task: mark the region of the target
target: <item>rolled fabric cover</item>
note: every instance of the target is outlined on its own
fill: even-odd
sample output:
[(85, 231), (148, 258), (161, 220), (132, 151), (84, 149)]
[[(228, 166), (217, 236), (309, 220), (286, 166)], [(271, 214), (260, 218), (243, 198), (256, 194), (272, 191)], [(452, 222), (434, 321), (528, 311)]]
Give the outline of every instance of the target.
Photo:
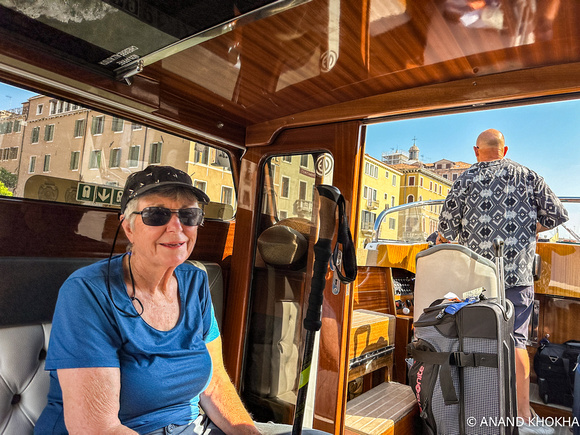
[(283, 225), (291, 228), (301, 233), (308, 241), (310, 234), (313, 225), (311, 221), (304, 218), (293, 217), (287, 218), (279, 221), (276, 225)]
[(301, 267), (304, 265), (305, 255), (308, 249), (308, 232), (310, 228), (310, 222), (304, 219), (284, 219), (261, 233), (258, 239), (258, 249), (265, 263), (274, 266), (288, 266)]

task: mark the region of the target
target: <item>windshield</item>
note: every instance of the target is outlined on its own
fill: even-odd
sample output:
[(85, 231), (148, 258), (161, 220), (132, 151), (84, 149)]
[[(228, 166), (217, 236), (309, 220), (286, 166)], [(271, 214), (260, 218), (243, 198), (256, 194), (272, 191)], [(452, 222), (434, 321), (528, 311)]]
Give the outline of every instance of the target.
[[(539, 240), (564, 243), (580, 243), (580, 204), (577, 200), (580, 196), (580, 148), (576, 145), (580, 139), (580, 128), (576, 121), (580, 108), (580, 99), (515, 107), (394, 121), (367, 126), (365, 165), (360, 195), (363, 199), (360, 206), (358, 247), (363, 248), (376, 241), (424, 242), (437, 228), (441, 204), (456, 179), (476, 161), (474, 146), (478, 135), (483, 131), (492, 128), (503, 132), (508, 150), (505, 157), (524, 165), (542, 176), (558, 197), (570, 199), (565, 204), (570, 220), (559, 227), (540, 234)], [(380, 229), (376, 224), (380, 217)]]
[[(378, 244), (397, 242), (410, 243), (433, 243), (436, 235), (439, 213), (444, 200), (428, 200), (399, 206), (385, 210), (379, 214), (372, 227), (373, 239), (364, 245), (369, 249), (375, 249)], [(578, 234), (578, 221), (571, 219), (580, 215), (580, 197), (572, 198), (564, 196), (561, 200), (569, 215), (571, 220), (553, 229), (538, 234), (538, 242), (545, 242), (572, 243), (580, 244), (580, 234)]]

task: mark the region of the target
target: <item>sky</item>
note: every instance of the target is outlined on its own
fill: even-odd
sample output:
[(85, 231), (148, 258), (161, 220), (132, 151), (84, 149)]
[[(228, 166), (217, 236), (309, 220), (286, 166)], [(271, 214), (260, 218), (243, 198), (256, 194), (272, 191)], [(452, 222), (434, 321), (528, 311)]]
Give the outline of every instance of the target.
[[(419, 148), (422, 161), (430, 163), (442, 159), (472, 163), (476, 162), (473, 150), (473, 146), (479, 133), (490, 128), (500, 130), (504, 134), (508, 148), (507, 157), (529, 167), (544, 177), (548, 184), (558, 196), (573, 196), (580, 197), (580, 100), (538, 104), (519, 107), (477, 111), (466, 113), (388, 122), (367, 126), (366, 153), (380, 160), (383, 153), (390, 153), (397, 149), (407, 152), (414, 142)], [(29, 98), (35, 94), (21, 89), (0, 83), (0, 109), (17, 108)], [(571, 215), (570, 227), (574, 231), (580, 234), (580, 203), (567, 207)]]
[(13, 109), (21, 107), (22, 103), (26, 102), (29, 98), (37, 94), (15, 87), (1, 83), (0, 84), (0, 110)]

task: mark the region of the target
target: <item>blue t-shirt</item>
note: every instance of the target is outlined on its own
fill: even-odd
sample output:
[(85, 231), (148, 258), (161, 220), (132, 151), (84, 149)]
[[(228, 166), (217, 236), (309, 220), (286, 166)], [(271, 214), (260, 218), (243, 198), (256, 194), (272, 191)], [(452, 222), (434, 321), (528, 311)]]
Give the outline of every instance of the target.
[(123, 279), (122, 259), (121, 255), (112, 258), (110, 266), (110, 287), (115, 306), (111, 302), (106, 285), (107, 259), (74, 272), (61, 287), (54, 315), (45, 369), (50, 371), (50, 386), (47, 405), (36, 424), (35, 434), (67, 434), (63, 417), (62, 394), (56, 370), (66, 368), (119, 367), (121, 375), (120, 404), (119, 418), (123, 424), (140, 433), (146, 433), (171, 424), (188, 424), (199, 415), (199, 395), (208, 385), (211, 378), (212, 364), (206, 345), (220, 335), (214, 314), (206, 273), (190, 264), (183, 264), (175, 269), (181, 304), (180, 317), (175, 327), (168, 331), (159, 331), (150, 326), (140, 317), (130, 317), (121, 311), (137, 314), (128, 296)]

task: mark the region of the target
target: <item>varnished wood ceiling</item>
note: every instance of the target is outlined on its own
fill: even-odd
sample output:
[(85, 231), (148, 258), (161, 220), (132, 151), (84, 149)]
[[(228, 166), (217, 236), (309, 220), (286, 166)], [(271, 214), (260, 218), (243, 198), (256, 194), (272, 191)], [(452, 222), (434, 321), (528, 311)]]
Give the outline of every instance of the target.
[[(130, 86), (38, 50), (13, 35), (0, 35), (0, 64), (11, 67), (0, 68), (0, 75), (7, 80), (57, 94), (74, 95), (74, 88), (84, 87), (83, 99), (98, 106), (105, 104), (91, 99), (91, 95), (115, 98), (119, 104), (111, 109), (136, 115), (148, 113), (161, 127), (165, 119), (175, 121), (174, 130), (183, 125), (220, 142), (242, 145), (266, 143), (275, 131), (287, 125), (302, 124), (347, 118), (350, 107), (354, 118), (370, 118), (396, 112), (402, 94), (417, 101), (417, 107), (437, 107), (438, 99), (445, 101), (449, 82), (458, 83), (457, 89), (466, 89), (470, 81), (487, 80), (488, 91), (481, 91), (482, 100), (494, 93), (493, 84), (502, 85), (502, 74), (519, 71), (548, 71), (544, 67), (567, 65), (564, 89), (555, 89), (558, 81), (539, 75), (526, 76), (532, 85), (537, 78), (537, 94), (579, 91), (580, 33), (580, 3), (576, 0), (531, 0), (486, 2), (482, 0), (312, 0), (284, 12), (246, 25), (146, 66)], [(512, 74), (493, 98), (508, 97), (519, 77)], [(454, 93), (447, 105), (462, 105), (462, 94), (468, 102), (477, 102), (477, 97), (463, 90)], [(58, 89), (57, 83), (66, 83), (70, 88)], [(394, 106), (379, 108), (380, 102)], [(522, 96), (516, 89), (511, 96)]]

